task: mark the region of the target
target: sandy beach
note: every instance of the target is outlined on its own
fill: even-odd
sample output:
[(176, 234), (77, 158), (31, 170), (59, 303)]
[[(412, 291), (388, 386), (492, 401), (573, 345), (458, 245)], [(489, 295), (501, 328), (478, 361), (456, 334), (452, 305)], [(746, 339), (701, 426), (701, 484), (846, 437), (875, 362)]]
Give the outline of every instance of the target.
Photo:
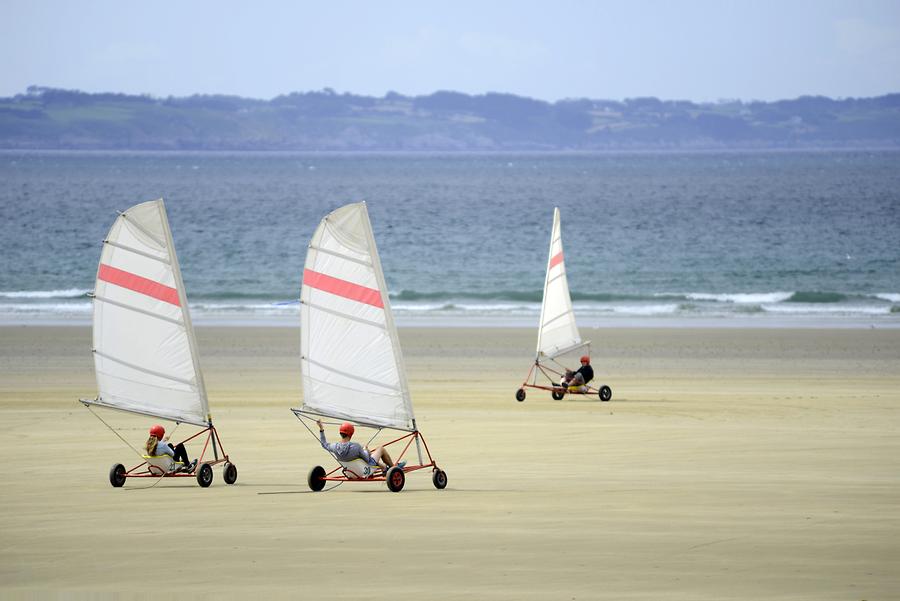
[[(225, 485), (219, 468), (212, 486), (202, 490), (192, 479), (129, 480), (123, 489), (112, 489), (106, 477), (112, 463), (136, 464), (134, 453), (76, 400), (96, 394), (89, 327), (0, 327), (0, 451), (3, 455), (0, 530), (0, 596), (73, 594), (159, 594), (226, 597), (488, 599), (899, 599), (900, 591), (900, 329), (767, 329), (629, 328), (581, 331), (593, 341), (596, 379), (613, 387), (612, 402), (584, 399), (552, 401), (547, 393), (532, 390), (523, 404), (513, 398), (531, 363), (535, 335), (533, 329), (402, 328), (400, 332), (419, 426), (450, 484), (436, 491), (428, 473), (411, 473), (401, 494), (389, 493), (382, 484), (344, 485), (326, 493), (311, 493), (306, 485), (307, 470), (330, 459), (288, 410), (301, 404), (297, 328), (198, 327), (197, 334), (214, 420), (240, 475), (235, 486)], [(152, 419), (109, 411), (97, 413), (133, 445), (142, 444)], [(193, 429), (181, 425), (175, 437)]]

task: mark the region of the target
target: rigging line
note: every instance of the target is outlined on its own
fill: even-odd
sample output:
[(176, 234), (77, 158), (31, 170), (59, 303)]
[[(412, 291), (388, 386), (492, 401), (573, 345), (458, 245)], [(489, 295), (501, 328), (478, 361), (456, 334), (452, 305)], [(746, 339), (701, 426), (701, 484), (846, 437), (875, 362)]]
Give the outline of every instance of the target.
[[(321, 445), (321, 441), (312, 431), (301, 416), (296, 413), (294, 413), (313, 438)], [(321, 492), (327, 492), (333, 490), (339, 486), (344, 482), (337, 482), (336, 484), (328, 488), (324, 488)], [(337, 459), (329, 450), (329, 454), (337, 461)], [(304, 416), (308, 419), (312, 420), (312, 418), (308, 416)], [(324, 422), (332, 424), (337, 422)]]
[(104, 240), (103, 243), (126, 251), (131, 252), (162, 263), (169, 265), (172, 263), (166, 258), (162, 258), (132, 247), (116, 242), (108, 240)]
[(121, 440), (130, 448), (143, 460), (143, 454), (136, 449), (124, 438), (94, 411), (89, 405), (85, 405), (91, 413), (105, 425)]

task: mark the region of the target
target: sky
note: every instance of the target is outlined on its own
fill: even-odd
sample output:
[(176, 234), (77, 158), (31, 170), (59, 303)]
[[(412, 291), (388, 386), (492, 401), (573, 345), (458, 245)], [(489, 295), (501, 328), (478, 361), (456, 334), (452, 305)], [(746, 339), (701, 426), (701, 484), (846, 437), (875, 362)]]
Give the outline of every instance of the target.
[(223, 94), (268, 100), (281, 94), (325, 89), (379, 97), (391, 91), (415, 97), (446, 89), (472, 94), (503, 92), (550, 101), (575, 98), (619, 100), (644, 96), (705, 102), (733, 99), (770, 101), (808, 95), (867, 97), (900, 92), (900, 0), (636, 0), (630, 1), (508, 0), (399, 1), (391, 0), (275, 1), (191, 0), (148, 2), (113, 0), (0, 0), (0, 97), (23, 93), (31, 85), (96, 92), (147, 94), (157, 97)]

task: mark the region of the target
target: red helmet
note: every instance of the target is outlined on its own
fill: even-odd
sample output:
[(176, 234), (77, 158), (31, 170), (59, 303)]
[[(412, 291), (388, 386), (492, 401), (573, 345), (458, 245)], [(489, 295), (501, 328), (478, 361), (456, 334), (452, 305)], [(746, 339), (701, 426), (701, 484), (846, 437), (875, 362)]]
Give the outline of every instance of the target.
[(585, 363), (590, 363), (590, 357), (587, 355), (585, 355), (580, 358), (580, 362)]
[(162, 439), (165, 433), (165, 430), (163, 426), (157, 424), (152, 426), (149, 431), (149, 434), (159, 439)]
[(353, 436), (355, 429), (352, 424), (348, 422), (344, 422), (339, 428), (339, 433), (346, 436), (349, 438)]

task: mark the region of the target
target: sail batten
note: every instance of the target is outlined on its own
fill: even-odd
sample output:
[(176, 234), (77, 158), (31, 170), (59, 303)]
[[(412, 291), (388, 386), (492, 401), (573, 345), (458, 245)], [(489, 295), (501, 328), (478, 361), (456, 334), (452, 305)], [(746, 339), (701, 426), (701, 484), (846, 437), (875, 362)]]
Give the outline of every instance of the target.
[(108, 240), (104, 240), (104, 243), (129, 252), (135, 253), (153, 260), (159, 261), (168, 264), (168, 260), (164, 258), (156, 256), (146, 252), (117, 243)]
[(355, 322), (368, 325), (376, 328), (385, 329), (386, 325), (385, 324), (353, 316), (354, 315), (339, 312), (335, 310), (311, 303), (304, 303), (301, 301), (302, 304), (306, 304), (311, 308), (344, 318), (349, 319)]
[(209, 410), (183, 283), (163, 201), (157, 200), (137, 205), (120, 214), (111, 227), (102, 249), (94, 291), (93, 345), (99, 404), (105, 407), (204, 426), (209, 420)]
[(98, 301), (106, 303), (131, 311), (137, 312), (150, 317), (168, 322), (180, 326), (184, 324), (176, 319), (165, 316), (119, 302), (95, 294), (93, 297), (95, 301)]
[(565, 262), (561, 233), (560, 211), (555, 207), (547, 265), (536, 352), (538, 357), (544, 356), (553, 357), (568, 349), (575, 347), (582, 343), (576, 322), (566, 275)]
[(356, 258), (346, 254), (342, 254), (319, 246), (310, 245), (309, 248), (324, 253), (346, 260), (367, 266), (371, 266), (371, 262)]
[(195, 382), (191, 380), (187, 380), (168, 374), (147, 369), (109, 355), (99, 350), (94, 350), (95, 354), (99, 355), (105, 359), (147, 374), (175, 382), (181, 383), (190, 386), (194, 386)]
[(414, 430), (414, 417), (401, 352), (386, 287), (365, 203), (346, 205), (332, 212), (321, 221), (309, 244), (301, 289), (301, 347), (304, 400), (301, 410), (319, 415), (404, 430)]

